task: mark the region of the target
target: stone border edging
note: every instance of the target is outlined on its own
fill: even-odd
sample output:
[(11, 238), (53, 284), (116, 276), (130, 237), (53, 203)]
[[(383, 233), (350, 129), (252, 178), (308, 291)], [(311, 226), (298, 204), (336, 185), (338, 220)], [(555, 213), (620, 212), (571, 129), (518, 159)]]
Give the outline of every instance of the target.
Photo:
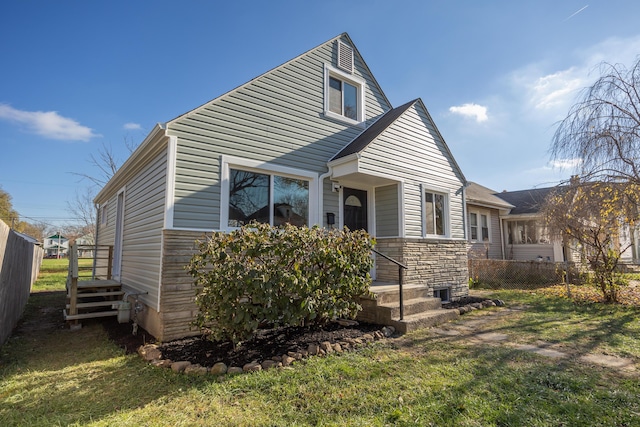
[[(394, 335), (396, 329), (392, 326), (384, 326), (379, 330), (369, 333), (364, 333), (360, 338), (346, 338), (341, 341), (333, 343), (326, 341), (309, 344), (307, 348), (296, 351), (290, 351), (285, 354), (272, 357), (261, 361), (257, 360), (248, 363), (241, 367), (237, 366), (227, 366), (224, 362), (219, 362), (210, 367), (194, 364), (188, 361), (173, 361), (162, 358), (162, 353), (157, 344), (148, 344), (139, 347), (137, 352), (144, 360), (157, 367), (170, 368), (173, 372), (197, 375), (204, 375), (209, 374), (217, 376), (228, 374), (235, 374), (265, 370), (276, 368), (286, 368), (298, 361), (314, 356), (322, 356), (334, 353), (338, 354), (358, 349), (374, 342), (388, 338)], [(461, 315), (472, 311), (495, 306), (501, 307), (505, 305), (503, 300), (487, 300), (477, 301), (455, 307), (444, 307), (442, 308), (458, 310)]]

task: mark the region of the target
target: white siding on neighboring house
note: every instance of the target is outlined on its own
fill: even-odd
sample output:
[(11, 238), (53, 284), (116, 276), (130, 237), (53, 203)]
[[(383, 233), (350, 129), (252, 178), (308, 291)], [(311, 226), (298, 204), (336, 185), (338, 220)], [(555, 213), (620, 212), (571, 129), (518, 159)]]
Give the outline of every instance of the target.
[(464, 202), (462, 189), (463, 179), (451, 155), (434, 126), (422, 103), (418, 101), (387, 129), (363, 150), (360, 162), (361, 172), (404, 181), (405, 209), (405, 236), (418, 238), (423, 236), (423, 200), (422, 187), (448, 194), (449, 228), (448, 237), (458, 239), (465, 238), (463, 211)]
[[(176, 119), (167, 124), (167, 133), (178, 137), (175, 192), (174, 227), (209, 230), (220, 229), (220, 156), (225, 155), (311, 171), (320, 174), (326, 172), (326, 162), (363, 130), (361, 126), (347, 124), (335, 119), (324, 117), (324, 64), (336, 65), (337, 41), (333, 40)], [(369, 123), (391, 108), (360, 57), (356, 54), (354, 75), (365, 81), (365, 105), (366, 119)]]
[(375, 189), (376, 213), (376, 237), (399, 237), (400, 233), (399, 228), (398, 184), (388, 185), (389, 186), (378, 187)]
[(478, 230), (479, 240), (471, 240), (471, 222), (470, 217), (467, 223), (467, 235), (470, 242), (469, 254), (470, 258), (478, 258), (503, 259), (502, 249), (502, 239), (500, 225), (500, 221), (499, 210), (485, 207), (480, 207), (469, 204), (467, 206), (467, 215), (469, 218), (472, 213), (478, 214), (478, 221), (481, 221), (480, 215), (487, 215), (489, 226), (489, 241), (485, 242), (481, 240), (481, 224), (478, 224)]

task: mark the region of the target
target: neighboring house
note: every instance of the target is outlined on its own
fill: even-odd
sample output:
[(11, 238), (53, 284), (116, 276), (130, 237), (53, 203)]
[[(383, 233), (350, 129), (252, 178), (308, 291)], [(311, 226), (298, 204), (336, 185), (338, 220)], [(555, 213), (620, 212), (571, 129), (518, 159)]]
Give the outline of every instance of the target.
[[(427, 284), (440, 295), (454, 299), (468, 294), (464, 196), (465, 179), (421, 99), (415, 99), (394, 109), (346, 32), (187, 113), (154, 128), (149, 135), (94, 199), (98, 207), (97, 245), (114, 245), (113, 276), (122, 282), (125, 292), (138, 294), (145, 308), (137, 317), (139, 323), (161, 341), (199, 333), (189, 328), (195, 314), (193, 279), (183, 269), (196, 249), (195, 241), (213, 230), (229, 231), (254, 219), (275, 225), (290, 222), (297, 225), (365, 229), (377, 239), (377, 250), (409, 266), (404, 283)], [(379, 257), (371, 274), (378, 281), (397, 281), (398, 267)]]
[(468, 252), (469, 258), (504, 259), (505, 255), (500, 217), (507, 214), (515, 207), (497, 196), (495, 191), (474, 182), (469, 182), (466, 191), (466, 203), (468, 222), (467, 236), (469, 241)]
[(564, 250), (562, 241), (555, 239), (551, 239), (547, 231), (540, 211), (545, 200), (557, 187), (548, 187), (497, 193), (496, 196), (515, 206), (508, 214), (502, 216), (502, 226), (504, 237), (505, 259), (520, 260), (540, 260), (556, 262), (561, 262), (565, 260)]
[[(498, 207), (497, 199), (504, 204), (499, 212), (493, 211), (488, 212), (489, 223), (497, 226), (498, 232), (490, 231), (490, 249), (488, 258), (527, 261), (533, 260), (554, 262), (573, 261), (577, 262), (581, 261), (581, 248), (574, 242), (564, 242), (559, 239), (550, 237), (547, 231), (540, 211), (545, 200), (558, 187), (550, 187), (506, 192), (497, 192), (470, 182), (467, 192), (466, 200), (470, 227), (475, 220), (473, 216), (474, 210), (478, 210), (479, 206), (478, 200), (485, 200), (484, 205)], [(617, 243), (621, 246), (629, 248), (621, 254), (621, 263), (638, 264), (638, 244), (639, 230), (625, 225), (621, 231), (620, 239)], [(478, 258), (477, 254), (483, 250), (480, 244), (472, 239), (474, 233), (473, 228), (468, 235), (470, 239), (469, 258)], [(499, 237), (501, 252), (499, 255), (493, 243)], [(481, 236), (485, 231), (479, 230), (477, 235)], [(477, 221), (483, 225), (484, 217)], [(493, 205), (489, 204), (493, 200)]]
[(44, 239), (43, 246), (45, 257), (62, 257), (67, 256), (68, 252), (69, 244), (69, 240), (65, 237), (59, 234), (55, 234), (47, 237)]
[(81, 258), (92, 258), (94, 255), (94, 249), (95, 241), (93, 233), (89, 233), (77, 238), (75, 242), (78, 248), (78, 256)]

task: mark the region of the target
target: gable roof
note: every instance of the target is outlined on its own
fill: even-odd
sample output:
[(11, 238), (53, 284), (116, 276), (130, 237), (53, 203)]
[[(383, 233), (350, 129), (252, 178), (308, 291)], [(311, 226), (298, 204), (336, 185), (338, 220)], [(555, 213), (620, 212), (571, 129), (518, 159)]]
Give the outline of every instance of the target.
[(516, 207), (498, 196), (496, 191), (470, 181), (466, 189), (466, 202), (472, 204), (493, 207), (500, 209), (511, 209)]
[(251, 84), (257, 80), (303, 57), (327, 44), (332, 43), (344, 37), (349, 42), (349, 46), (353, 48), (354, 54), (358, 56), (366, 71), (389, 107), (391, 104), (378, 82), (350, 37), (347, 32), (344, 32), (322, 43), (287, 61), (261, 74), (242, 84), (191, 110), (164, 123), (165, 127), (176, 121), (195, 112), (217, 100), (225, 97)]
[(365, 130), (329, 160), (329, 163), (342, 158), (361, 152), (387, 129), (399, 119), (413, 106), (420, 106), (434, 130), (446, 153), (446, 154), (454, 169), (459, 175), (462, 182), (467, 182), (461, 169), (423, 102), (419, 97), (398, 107), (391, 109)]
[(330, 159), (330, 161), (336, 160), (361, 151), (369, 145), (374, 140), (386, 129), (394, 122), (411, 106), (417, 101), (417, 99), (409, 102), (399, 107), (393, 108), (383, 115), (374, 123), (366, 129), (346, 146)]
[(540, 210), (544, 201), (552, 191), (556, 190), (557, 187), (549, 187), (545, 188), (531, 189), (524, 190), (498, 193), (495, 195), (514, 206), (510, 213), (511, 215), (522, 214), (537, 214)]

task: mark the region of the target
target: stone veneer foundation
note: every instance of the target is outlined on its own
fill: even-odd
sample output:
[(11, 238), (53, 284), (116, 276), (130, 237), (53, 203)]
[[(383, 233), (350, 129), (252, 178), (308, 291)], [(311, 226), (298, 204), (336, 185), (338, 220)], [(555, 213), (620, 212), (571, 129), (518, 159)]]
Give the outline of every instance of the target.
[[(428, 285), (431, 290), (450, 288), (450, 299), (455, 300), (467, 296), (469, 292), (468, 283), (467, 242), (463, 240), (388, 238), (377, 238), (376, 250), (402, 263), (408, 267), (404, 272), (403, 284), (413, 284)], [(383, 282), (398, 282), (398, 266), (379, 256), (376, 259), (376, 280)]]

